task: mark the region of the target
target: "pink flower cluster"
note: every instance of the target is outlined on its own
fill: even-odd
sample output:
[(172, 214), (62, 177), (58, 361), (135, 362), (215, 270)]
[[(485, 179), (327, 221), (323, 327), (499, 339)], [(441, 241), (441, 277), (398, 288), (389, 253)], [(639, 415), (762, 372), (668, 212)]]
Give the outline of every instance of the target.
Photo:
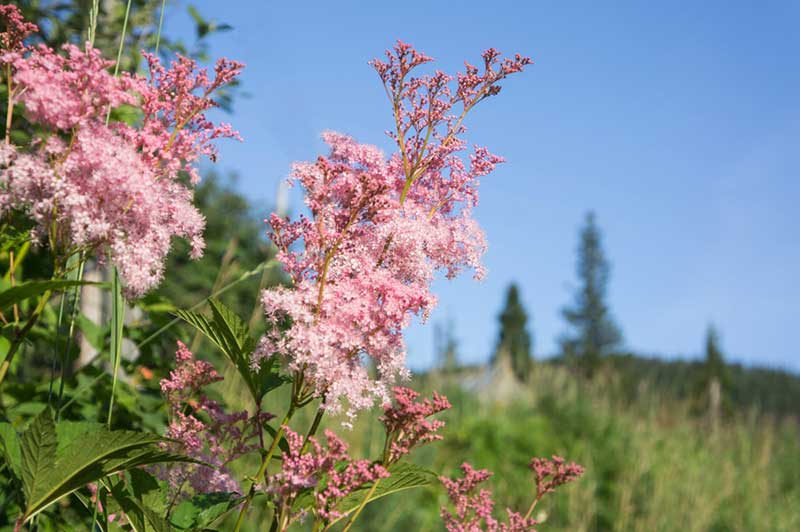
[(2, 47), (2, 55), (0, 55), (0, 61), (7, 63), (14, 59), (13, 54), (17, 54), (24, 50), (24, 41), (29, 35), (40, 30), (36, 24), (25, 22), (23, 15), (17, 6), (10, 4), (8, 5), (0, 5), (0, 22), (4, 31), (0, 32), (0, 47)]
[[(353, 491), (378, 480), (390, 476), (385, 468), (368, 460), (354, 460), (349, 456), (347, 444), (330, 431), (325, 431), (326, 444), (325, 448), (313, 437), (309, 438), (308, 445), (304, 445), (304, 438), (287, 427), (284, 428), (289, 449), (282, 454), (282, 470), (268, 478), (268, 490), (276, 500), (276, 506), (284, 521), (284, 528), (292, 520), (302, 516), (302, 512), (292, 510), (293, 503), (301, 493), (313, 492), (314, 504), (311, 510), (317, 518), (326, 523), (341, 517), (342, 513), (336, 509), (338, 503)], [(304, 447), (311, 447), (307, 451)]]
[(579, 478), (585, 471), (583, 467), (573, 462), (567, 464), (562, 457), (554, 456), (550, 459), (532, 457), (529, 468), (535, 473), (536, 491), (530, 507), (525, 516), (507, 508), (508, 523), (500, 523), (492, 515), (494, 504), (491, 491), (483, 489), (478, 490), (478, 485), (487, 480), (493, 474), (486, 470), (475, 470), (469, 463), (464, 463), (461, 467), (464, 477), (459, 479), (440, 478), (447, 491), (455, 512), (442, 507), (441, 514), (448, 532), (521, 532), (534, 531), (533, 527), (537, 524), (530, 516), (537, 503), (547, 494), (553, 492), (560, 486)]
[[(10, 99), (24, 105), (26, 119), (39, 131), (26, 149), (7, 145), (0, 149), (0, 216), (15, 210), (27, 214), (36, 224), (34, 238), (49, 243), (57, 256), (65, 257), (79, 251), (96, 253), (102, 260), (108, 253), (119, 270), (128, 298), (138, 297), (158, 284), (163, 276), (163, 264), (174, 237), (189, 239), (195, 259), (203, 253), (204, 216), (193, 206), (193, 190), (182, 183), (181, 172), (187, 172), (193, 184), (199, 178), (194, 164), (201, 155), (216, 156), (211, 141), (220, 137), (239, 137), (227, 124), (214, 126), (203, 113), (214, 105), (211, 93), (231, 81), (241, 72), (242, 64), (224, 60), (218, 61), (213, 80), (191, 60), (180, 57), (166, 70), (154, 57), (148, 56), (149, 78), (124, 74), (116, 78), (107, 71), (113, 63), (102, 58), (98, 50), (65, 44), (62, 55), (43, 45), (27, 49), (20, 38), (31, 29), (7, 6), (1, 14), (10, 28), (0, 40), (14, 47), (4, 50), (0, 63), (11, 68)], [(138, 117), (133, 125), (120, 121), (108, 121), (109, 113), (126, 105)]]
[(536, 457), (532, 458), (529, 467), (534, 473), (537, 489), (537, 498), (541, 498), (544, 494), (553, 492), (557, 488), (562, 485), (577, 479), (586, 471), (583, 467), (573, 462), (566, 463), (564, 458), (553, 454), (552, 459), (540, 458)]
[[(314, 394), (325, 399), (325, 407), (336, 413), (346, 401), (348, 416), (376, 402), (388, 403), (391, 386), (408, 375), (402, 333), (414, 314), (425, 318), (437, 302), (429, 287), (437, 270), (452, 278), (466, 267), (474, 270), (477, 278), (483, 275), (480, 259), (486, 247), (483, 235), (469, 211), (477, 202), (478, 177), (488, 174), (501, 159), (477, 147), (467, 167), (457, 153), (466, 146), (458, 136), (464, 131), (463, 116), (481, 99), (497, 92), (496, 82), (530, 62), (522, 58), (500, 64), (495, 51), (485, 52), (486, 73), (460, 75), (453, 95), (448, 87), (453, 78), (440, 73), (415, 79), (409, 72), (430, 59), (401, 42), (388, 54), (389, 63), (374, 61), (394, 107), (398, 153), (388, 158), (376, 147), (360, 144), (346, 135), (329, 132), (322, 137), (330, 147), (330, 156), (294, 166), (290, 182), (302, 184), (310, 216), (293, 222), (273, 215), (269, 221), (279, 257), (295, 286), (264, 291), (262, 299), (266, 317), (272, 323), (291, 323), (291, 328), (270, 327), (253, 358), (254, 365), (276, 353), (286, 358), (290, 368), (314, 386)], [(372, 379), (363, 361), (371, 357), (379, 375)], [(460, 101), (464, 108), (458, 118), (450, 115), (451, 107)]]
[(392, 463), (408, 453), (415, 447), (422, 444), (443, 439), (437, 432), (445, 423), (440, 420), (432, 420), (427, 418), (452, 407), (446, 397), (435, 392), (432, 400), (427, 398), (420, 402), (415, 401), (421, 395), (412, 389), (405, 387), (394, 387), (394, 405), (388, 404), (384, 406), (384, 414), (380, 418), (385, 428), (387, 435), (387, 463)]
[[(174, 498), (186, 493), (187, 488), (195, 493), (230, 492), (240, 492), (240, 487), (229, 471), (228, 464), (242, 455), (258, 449), (258, 436), (261, 430), (261, 423), (272, 417), (268, 413), (252, 418), (244, 411), (227, 415), (218, 403), (207, 398), (202, 392), (202, 388), (223, 379), (208, 362), (197, 360), (184, 344), (179, 341), (176, 356), (177, 365), (168, 378), (160, 382), (162, 392), (170, 410), (171, 419), (166, 436), (173, 441), (165, 446), (169, 450), (189, 456), (212, 466), (196, 464), (175, 464), (157, 467), (154, 472), (161, 478), (168, 481)], [(186, 413), (189, 408), (192, 412)]]
[(493, 475), (488, 470), (476, 470), (469, 464), (465, 462), (461, 467), (464, 477), (459, 479), (440, 478), (448, 493), (449, 498), (455, 509), (454, 514), (442, 507), (441, 514), (448, 532), (534, 532), (535, 521), (507, 508), (508, 519), (507, 523), (498, 522), (492, 515), (494, 504), (491, 491), (477, 487)]

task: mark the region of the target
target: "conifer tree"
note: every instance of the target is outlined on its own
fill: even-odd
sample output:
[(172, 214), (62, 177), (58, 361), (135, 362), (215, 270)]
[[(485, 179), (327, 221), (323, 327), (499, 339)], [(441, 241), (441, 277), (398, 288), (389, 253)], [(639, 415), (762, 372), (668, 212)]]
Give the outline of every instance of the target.
[(712, 428), (716, 428), (720, 415), (720, 411), (725, 401), (725, 393), (729, 386), (724, 356), (721, 350), (719, 336), (714, 325), (709, 325), (706, 333), (705, 352), (699, 389), (702, 404), (707, 413)]
[(577, 273), (580, 284), (575, 294), (572, 305), (564, 308), (562, 314), (571, 329), (561, 338), (563, 355), (577, 364), (590, 378), (596, 370), (602, 357), (612, 352), (622, 344), (622, 334), (612, 318), (606, 299), (606, 295), (610, 272), (610, 267), (602, 247), (602, 235), (596, 224), (594, 212), (589, 212), (586, 216), (585, 224), (581, 230), (578, 251)]
[(508, 288), (504, 309), (499, 316), (500, 330), (497, 346), (493, 358), (493, 364), (498, 361), (499, 357), (506, 356), (510, 357), (510, 364), (516, 378), (521, 381), (526, 381), (531, 372), (533, 360), (531, 355), (532, 340), (527, 328), (528, 316), (521, 302), (518, 287), (514, 282)]

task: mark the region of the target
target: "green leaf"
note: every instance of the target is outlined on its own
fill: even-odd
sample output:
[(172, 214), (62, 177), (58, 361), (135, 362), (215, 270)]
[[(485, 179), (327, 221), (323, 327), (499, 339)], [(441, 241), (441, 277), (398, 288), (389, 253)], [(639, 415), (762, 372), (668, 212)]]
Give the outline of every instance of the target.
[(211, 493), (197, 495), (178, 504), (171, 515), (171, 521), (174, 526), (183, 529), (200, 530), (208, 528), (218, 519), (241, 504), (245, 498), (232, 493)]
[(47, 472), (55, 468), (57, 444), (57, 437), (55, 427), (50, 410), (45, 408), (33, 421), (26, 431), (22, 434), (21, 443), (21, 473), (23, 484), (23, 490), (26, 500), (30, 500), (35, 492), (45, 489), (42, 485)]
[(105, 520), (99, 515), (94, 515), (95, 504), (87, 497), (77, 490), (72, 494), (79, 501), (85, 512), (88, 517), (94, 516), (95, 523), (101, 532), (106, 532), (107, 528)]
[[(84, 486), (117, 472), (155, 463), (182, 461), (194, 461), (185, 457), (162, 451), (158, 445), (165, 440), (156, 435), (130, 431), (110, 431), (92, 424), (69, 424), (57, 432), (53, 423), (49, 409), (39, 415), (21, 437), (23, 489), (26, 501), (24, 516), (26, 521), (46, 508), (50, 504)], [(60, 446), (59, 438), (69, 441)]]
[(16, 431), (10, 423), (4, 422), (0, 422), (0, 443), (3, 453), (3, 458), (6, 462), (13, 473), (17, 478), (21, 479), (22, 457), (20, 439)]
[[(109, 480), (108, 483), (112, 496), (117, 503), (127, 516), (132, 528), (136, 532), (169, 532), (172, 528), (167, 520), (160, 516), (160, 512), (148, 506), (146, 502), (135, 493), (134, 481), (128, 482), (121, 480)], [(140, 472), (149, 477), (137, 476), (140, 482), (150, 483), (150, 479), (158, 487), (158, 483), (153, 477), (141, 470), (132, 470), (131, 474), (135, 471)]]
[(96, 422), (78, 421), (68, 421), (64, 420), (59, 422), (56, 426), (57, 439), (58, 445), (56, 454), (61, 455), (66, 447), (88, 433), (102, 431), (105, 425)]
[[(392, 476), (380, 480), (376, 489), (369, 499), (368, 503), (391, 494), (410, 489), (428, 486), (436, 481), (436, 474), (409, 462), (398, 462), (387, 468)], [(344, 498), (336, 508), (343, 515), (331, 523), (335, 523), (359, 507), (372, 486), (367, 485)]]
[(155, 512), (159, 515), (166, 515), (167, 511), (167, 500), (168, 486), (166, 482), (161, 482), (143, 469), (134, 469), (127, 472), (127, 475), (130, 481), (131, 490), (134, 497), (142, 502), (144, 506)]
[(9, 307), (32, 297), (38, 296), (48, 291), (59, 291), (71, 287), (85, 285), (108, 286), (108, 284), (88, 281), (70, 280), (49, 280), (47, 281), (30, 281), (5, 290), (0, 293), (0, 311), (4, 310)]
[(250, 356), (255, 348), (255, 341), (250, 337), (247, 325), (231, 310), (215, 298), (209, 298), (208, 302), (212, 312), (211, 319), (199, 313), (182, 310), (177, 310), (176, 315), (200, 331), (220, 349), (237, 369), (247, 386), (256, 404), (260, 405), (262, 399), (266, 393), (284, 384), (286, 380), (280, 376), (272, 359), (264, 361), (256, 373), (251, 369)]

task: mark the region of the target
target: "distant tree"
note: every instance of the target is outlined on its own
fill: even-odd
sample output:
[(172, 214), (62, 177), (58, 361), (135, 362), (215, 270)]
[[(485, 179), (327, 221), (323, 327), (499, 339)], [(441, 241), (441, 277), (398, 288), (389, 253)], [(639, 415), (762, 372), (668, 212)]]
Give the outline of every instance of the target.
[(713, 325), (709, 325), (706, 334), (704, 367), (703, 371), (706, 383), (713, 379), (724, 380), (725, 370), (725, 365), (724, 358), (719, 345), (719, 336), (716, 329)]
[(573, 305), (563, 308), (562, 313), (571, 330), (562, 337), (561, 342), (564, 356), (578, 364), (587, 376), (591, 377), (596, 370), (602, 357), (611, 353), (622, 344), (622, 334), (612, 318), (606, 299), (606, 294), (610, 271), (610, 267), (602, 247), (602, 237), (593, 212), (589, 212), (586, 216), (585, 226), (581, 229), (578, 251), (577, 273), (580, 284), (575, 294)]
[(720, 415), (721, 408), (727, 401), (727, 395), (730, 385), (723, 353), (721, 352), (719, 336), (714, 326), (709, 324), (706, 334), (704, 359), (701, 369), (698, 390), (702, 408), (706, 413), (712, 428), (716, 428)]
[(497, 362), (500, 357), (510, 357), (511, 367), (516, 378), (521, 381), (525, 381), (529, 377), (532, 367), (532, 338), (527, 329), (528, 316), (521, 302), (518, 286), (513, 282), (507, 290), (505, 306), (499, 317), (500, 331), (496, 349), (492, 359), (493, 364)]

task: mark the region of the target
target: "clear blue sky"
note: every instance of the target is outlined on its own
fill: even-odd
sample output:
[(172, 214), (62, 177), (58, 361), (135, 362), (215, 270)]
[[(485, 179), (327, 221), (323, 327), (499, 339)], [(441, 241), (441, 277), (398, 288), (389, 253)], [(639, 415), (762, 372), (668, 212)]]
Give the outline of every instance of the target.
[[(467, 278), (434, 285), (441, 302), (431, 321), (454, 320), (463, 360), (480, 362), (490, 354), (496, 335), (496, 320), (507, 284), (516, 279), (531, 315), (536, 355), (552, 354), (564, 326), (558, 311), (571, 298), (578, 228), (587, 209), (596, 211), (613, 267), (609, 301), (630, 349), (665, 356), (698, 356), (708, 322), (718, 325), (729, 358), (747, 363), (800, 369), (796, 330), (800, 313), (800, 242), (797, 205), (800, 195), (800, 2), (618, 2), (610, 3), (520, 2), (277, 2), (216, 0), (194, 2), (203, 14), (236, 28), (211, 40), (211, 53), (245, 61), (244, 89), (251, 96), (238, 99), (231, 120), (247, 142), (222, 144), (219, 168), (240, 173), (239, 188), (263, 208), (271, 204), (277, 182), (285, 178), (292, 161), (313, 159), (323, 147), (318, 134), (330, 128), (391, 150), (384, 133), (392, 121), (377, 75), (366, 63), (400, 38), (438, 59), (437, 68), (453, 71), (488, 47), (531, 55), (537, 64), (507, 82), (501, 95), (478, 108), (469, 122), (468, 142), (486, 145), (509, 160), (484, 181), (477, 216), (489, 236), (488, 279), (478, 284)], [(408, 335), (410, 365), (421, 368), (432, 360), (432, 326), (414, 326)], [(167, 13), (164, 31), (186, 35), (190, 26), (181, 4)], [(292, 208), (300, 209), (300, 196), (292, 195)]]

